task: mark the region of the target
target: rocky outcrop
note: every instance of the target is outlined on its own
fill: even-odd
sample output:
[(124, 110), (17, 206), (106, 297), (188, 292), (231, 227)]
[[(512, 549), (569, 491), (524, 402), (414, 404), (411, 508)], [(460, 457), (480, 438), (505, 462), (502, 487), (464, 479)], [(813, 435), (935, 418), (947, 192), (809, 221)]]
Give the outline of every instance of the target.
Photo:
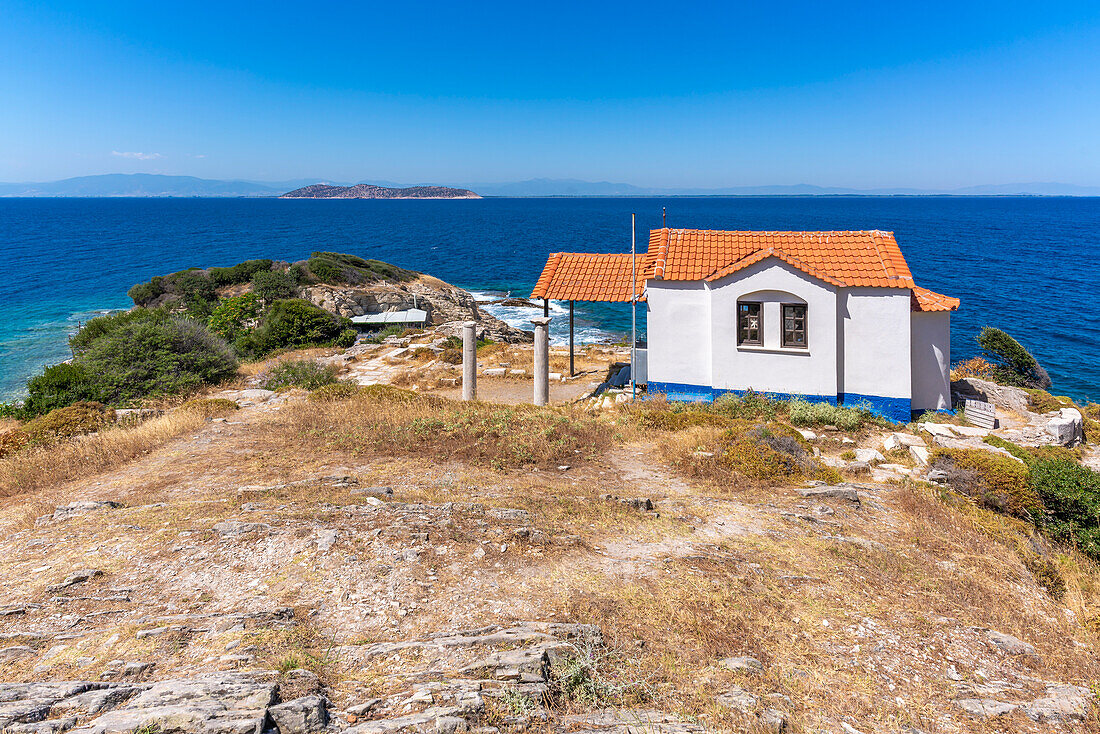
[(344, 646), (337, 651), (349, 664), (392, 657), (397, 653), (427, 653), (423, 667), (409, 661), (404, 669), (391, 670), (384, 694), (364, 699), (359, 682), (352, 680), (328, 690), (314, 673), (296, 669), (281, 675), (275, 671), (219, 672), (147, 683), (96, 681), (0, 684), (0, 728), (5, 732), (71, 732), (83, 734), (134, 732), (229, 734), (276, 732), (283, 734), (422, 732), (459, 732), (473, 730), (490, 722), (502, 731), (593, 732), (624, 734), (643, 730), (657, 734), (686, 734), (703, 731), (701, 727), (660, 711), (635, 709), (600, 709), (563, 716), (554, 704), (554, 667), (603, 644), (599, 629), (590, 625), (532, 622), (504, 628), (493, 626), (472, 630), (449, 630), (417, 640)]
[(957, 404), (967, 399), (989, 402), (1000, 408), (1022, 414), (1027, 413), (1030, 405), (1030, 397), (1026, 391), (1020, 388), (1005, 386), (989, 381), (971, 377), (953, 381), (951, 385), (952, 399), (953, 404)]
[(479, 309), (473, 294), (429, 276), (422, 276), (410, 282), (379, 282), (358, 286), (336, 286), (324, 284), (309, 286), (302, 289), (302, 296), (321, 308), (348, 318), (365, 314), (399, 311), (417, 308), (427, 312), (427, 322), (448, 335), (459, 335), (462, 322), (473, 320), (479, 323), (479, 338), (488, 338), (494, 341), (516, 342), (533, 341), (532, 333), (515, 328)]

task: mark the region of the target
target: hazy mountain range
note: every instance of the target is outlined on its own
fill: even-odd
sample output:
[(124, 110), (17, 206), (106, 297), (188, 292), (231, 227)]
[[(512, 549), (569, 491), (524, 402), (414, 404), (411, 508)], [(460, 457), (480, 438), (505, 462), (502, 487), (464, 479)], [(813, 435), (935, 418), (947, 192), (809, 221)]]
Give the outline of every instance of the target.
[(482, 196), (526, 197), (573, 196), (724, 196), (917, 195), (1003, 196), (1010, 195), (1060, 196), (1100, 196), (1100, 186), (1082, 186), (1052, 182), (982, 185), (948, 190), (905, 188), (863, 189), (815, 186), (807, 184), (729, 187), (719, 188), (645, 188), (623, 183), (593, 182), (574, 179), (531, 179), (526, 181), (489, 183), (455, 182), (404, 184), (378, 180), (344, 182), (310, 179), (268, 182), (244, 180), (218, 180), (154, 174), (107, 174), (36, 183), (0, 183), (0, 197), (278, 197), (292, 190), (320, 183), (349, 187), (358, 183), (394, 188), (427, 185), (468, 189)]

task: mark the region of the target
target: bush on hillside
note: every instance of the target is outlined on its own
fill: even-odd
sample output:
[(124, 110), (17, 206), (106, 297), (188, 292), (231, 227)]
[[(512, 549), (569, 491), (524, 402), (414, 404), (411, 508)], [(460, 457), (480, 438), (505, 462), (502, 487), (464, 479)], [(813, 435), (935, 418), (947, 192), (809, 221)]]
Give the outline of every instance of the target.
[(354, 341), (355, 333), (349, 320), (337, 316), (303, 299), (286, 299), (274, 303), (266, 312), (259, 327), (252, 333), (238, 339), (235, 345), (239, 353), (257, 357), (281, 349), (331, 345), (340, 340), (343, 344), (349, 337)]
[(212, 267), (207, 272), (208, 276), (215, 286), (220, 287), (247, 283), (258, 273), (271, 270), (275, 261), (268, 259), (256, 259), (242, 262), (230, 267)]
[(258, 298), (266, 304), (270, 304), (283, 299), (293, 298), (297, 293), (298, 282), (295, 274), (290, 272), (280, 272), (265, 270), (254, 274), (251, 279), (252, 291)]
[(417, 277), (417, 273), (377, 260), (367, 260), (351, 255), (329, 252), (313, 252), (304, 266), (316, 281), (332, 284), (349, 284), (353, 285), (380, 280), (403, 282), (413, 280)]
[(945, 472), (952, 488), (971, 498), (981, 506), (1014, 516), (1032, 519), (1038, 518), (1043, 508), (1039, 496), (1029, 484), (1029, 472), (1027, 466), (1012, 458), (1006, 457), (981, 449), (944, 449), (936, 449), (932, 456), (931, 467)]
[(295, 387), (307, 390), (315, 390), (319, 388), (337, 383), (337, 368), (329, 364), (322, 364), (313, 360), (290, 360), (279, 363), (270, 369), (264, 377), (263, 386), (269, 390), (277, 390), (290, 387)]
[(42, 374), (30, 378), (27, 384), (28, 396), (24, 402), (21, 417), (31, 417), (46, 414), (53, 410), (81, 401), (101, 399), (98, 386), (91, 373), (81, 364), (77, 363), (63, 363), (45, 368)]
[(222, 299), (214, 309), (206, 324), (217, 335), (229, 342), (234, 342), (256, 327), (262, 312), (262, 304), (260, 298), (254, 292)]
[(237, 366), (236, 358), (226, 343), (200, 324), (190, 320), (172, 317), (127, 321), (92, 341), (79, 357), (79, 366), (85, 370), (94, 384), (96, 393), (106, 402), (113, 404), (127, 403), (148, 397), (181, 393), (205, 384), (217, 383), (235, 375)]
[(87, 402), (81, 401), (68, 406), (55, 409), (28, 422), (0, 436), (0, 457), (27, 446), (47, 444), (75, 436), (96, 432), (115, 421), (115, 411), (96, 402)]
[(1051, 537), (1076, 544), (1081, 551), (1095, 558), (1100, 558), (1100, 474), (1067, 459), (1048, 459), (1037, 462), (1032, 468), (1029, 487), (1041, 498), (1044, 508), (1040, 524)]
[(987, 358), (994, 363), (993, 373), (997, 382), (1014, 386), (1046, 389), (1051, 386), (1051, 381), (1046, 371), (1022, 345), (1002, 330), (984, 326), (977, 338), (978, 343), (986, 353)]

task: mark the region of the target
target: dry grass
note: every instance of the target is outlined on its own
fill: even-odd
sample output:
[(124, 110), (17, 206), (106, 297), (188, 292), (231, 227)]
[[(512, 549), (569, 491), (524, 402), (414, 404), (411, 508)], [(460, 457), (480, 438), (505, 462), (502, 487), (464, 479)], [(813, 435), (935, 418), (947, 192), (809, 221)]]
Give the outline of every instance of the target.
[(183, 410), (155, 418), (133, 427), (122, 426), (110, 428), (90, 437), (73, 439), (55, 444), (32, 447), (0, 460), (0, 497), (30, 493), (67, 482), (88, 477), (119, 467), (188, 431), (196, 430), (206, 420), (200, 415)]
[(326, 402), (301, 402), (290, 405), (274, 420), (258, 428), (273, 438), (292, 433), (302, 450), (321, 452), (336, 450), (357, 454), (410, 455), (442, 461), (460, 461), (500, 469), (534, 466), (547, 468), (594, 457), (610, 444), (612, 437), (606, 424), (577, 410), (561, 407), (507, 406), (484, 403), (463, 403), (382, 386), (364, 388), (350, 397)]

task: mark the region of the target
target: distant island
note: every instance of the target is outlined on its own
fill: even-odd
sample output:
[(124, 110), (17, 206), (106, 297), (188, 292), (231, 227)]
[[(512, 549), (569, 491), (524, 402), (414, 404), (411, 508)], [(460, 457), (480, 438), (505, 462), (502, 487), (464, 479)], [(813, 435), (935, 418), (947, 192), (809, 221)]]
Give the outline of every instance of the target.
[(367, 184), (359, 184), (351, 186), (340, 186), (324, 184), (316, 184), (292, 190), (279, 198), (342, 199), (481, 199), (479, 195), (471, 190), (438, 186), (417, 186), (402, 188), (393, 188)]

